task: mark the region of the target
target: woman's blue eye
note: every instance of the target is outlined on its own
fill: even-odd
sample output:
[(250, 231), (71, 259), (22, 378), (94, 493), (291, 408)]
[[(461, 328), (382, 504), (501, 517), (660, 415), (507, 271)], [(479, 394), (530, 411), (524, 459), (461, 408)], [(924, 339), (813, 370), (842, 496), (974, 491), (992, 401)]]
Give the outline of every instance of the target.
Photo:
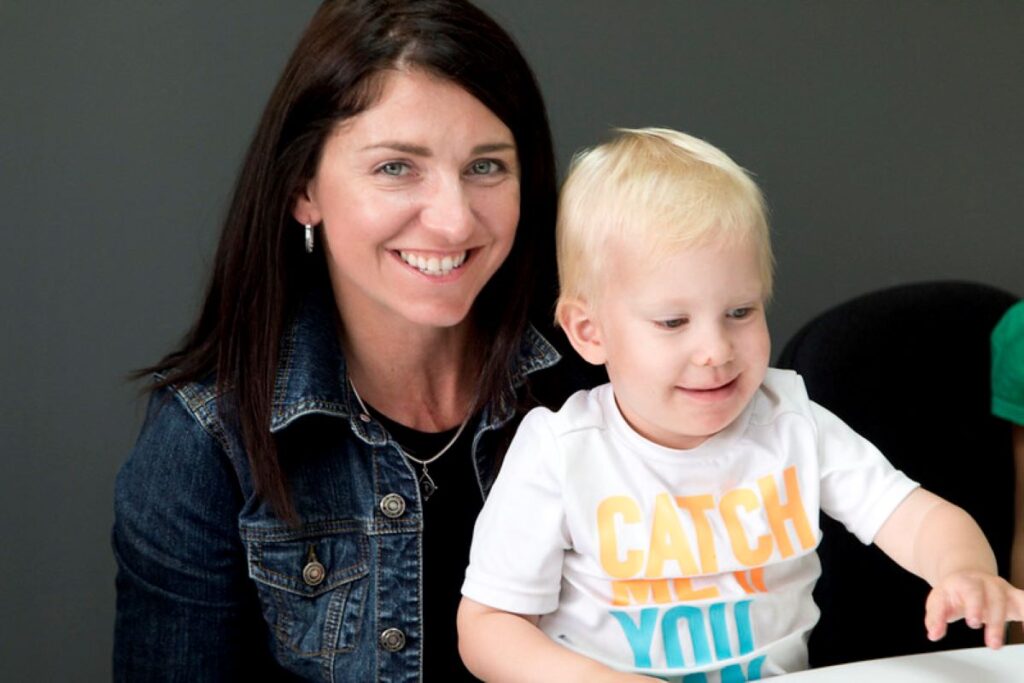
[(688, 321), (684, 318), (678, 318), (674, 319), (671, 319), (659, 321), (657, 324), (662, 327), (668, 329), (676, 329), (684, 325)]
[(488, 159), (482, 159), (474, 162), (470, 165), (469, 170), (470, 174), (475, 175), (486, 175), (494, 173), (502, 169), (501, 168), (500, 164), (494, 160)]
[(379, 171), (385, 175), (394, 176), (401, 176), (408, 172), (408, 165), (403, 162), (387, 162), (379, 167)]
[(731, 309), (728, 314), (729, 317), (735, 319), (741, 319), (745, 318), (749, 316), (753, 309), (749, 307), (743, 307), (739, 308)]

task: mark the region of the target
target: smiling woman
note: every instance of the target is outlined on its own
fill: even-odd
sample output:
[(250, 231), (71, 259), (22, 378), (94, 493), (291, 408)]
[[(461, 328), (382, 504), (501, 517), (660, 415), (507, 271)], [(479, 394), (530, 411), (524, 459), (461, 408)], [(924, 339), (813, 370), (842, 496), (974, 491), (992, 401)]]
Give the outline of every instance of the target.
[[(360, 320), (359, 326), (344, 324), (350, 344), (360, 343), (353, 335), (376, 340), (407, 337), (425, 328), (443, 349), (457, 349), (471, 304), (509, 254), (519, 218), (519, 175), (514, 137), (506, 125), (474, 97), (455, 84), (422, 71), (397, 70), (384, 76), (379, 102), (337, 128), (325, 144), (317, 172), (295, 205), (295, 217), (302, 224), (322, 224), (328, 269), (343, 322)], [(349, 372), (360, 387), (370, 384), (360, 368), (349, 363)], [(465, 398), (455, 409), (457, 425), (465, 411)], [(451, 424), (423, 425), (429, 428), (443, 428)]]
[(473, 524), (515, 425), (529, 406), (559, 403), (584, 381), (529, 321), (549, 319), (553, 296), (554, 164), (545, 110), (532, 73), (506, 32), (465, 0), (328, 0), (316, 12), (271, 97), (245, 159), (225, 223), (205, 304), (184, 344), (155, 365), (150, 409), (134, 450), (117, 478), (114, 548), (119, 567), (114, 663), (117, 680), (216, 680), (297, 678), (338, 681), (407, 680), (471, 680), (456, 652), (455, 615)]

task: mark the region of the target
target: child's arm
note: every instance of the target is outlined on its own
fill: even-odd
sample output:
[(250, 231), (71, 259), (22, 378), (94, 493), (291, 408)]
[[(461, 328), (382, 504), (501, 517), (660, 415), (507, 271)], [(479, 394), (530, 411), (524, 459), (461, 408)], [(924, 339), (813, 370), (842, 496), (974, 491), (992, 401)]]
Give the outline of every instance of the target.
[(477, 677), (487, 682), (542, 681), (605, 683), (640, 683), (656, 680), (644, 676), (618, 672), (556, 643), (537, 627), (538, 617), (514, 614), (494, 609), (464, 597), (460, 604), (457, 619), (460, 655), (469, 670)]
[(973, 629), (986, 625), (985, 640), (989, 647), (997, 648), (1003, 644), (1006, 620), (1021, 621), (1024, 617), (1024, 591), (1014, 588), (996, 574), (996, 562), (991, 548), (975, 521), (962, 509), (923, 489), (915, 489), (893, 512), (876, 535), (874, 543), (901, 566), (927, 581), (933, 587), (926, 602), (925, 623), (930, 640), (937, 640), (945, 636), (947, 623), (964, 618)]

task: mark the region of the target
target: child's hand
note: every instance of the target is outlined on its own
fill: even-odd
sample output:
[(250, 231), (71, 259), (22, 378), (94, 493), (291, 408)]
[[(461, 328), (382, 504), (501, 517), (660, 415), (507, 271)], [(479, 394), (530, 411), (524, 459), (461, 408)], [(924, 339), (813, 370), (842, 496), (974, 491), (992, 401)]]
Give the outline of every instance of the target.
[(1024, 621), (1024, 591), (1016, 588), (998, 576), (980, 571), (963, 571), (948, 575), (934, 586), (926, 601), (925, 623), (929, 640), (936, 641), (945, 636), (948, 623), (964, 618), (969, 627), (977, 629), (985, 625), (985, 642), (988, 647), (999, 648), (1003, 645), (1006, 621)]

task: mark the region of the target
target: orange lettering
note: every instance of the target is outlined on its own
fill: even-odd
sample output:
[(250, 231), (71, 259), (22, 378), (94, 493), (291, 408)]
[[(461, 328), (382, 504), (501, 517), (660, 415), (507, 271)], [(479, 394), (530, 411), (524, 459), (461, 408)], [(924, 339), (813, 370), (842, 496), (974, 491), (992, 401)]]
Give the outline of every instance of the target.
[(612, 582), (613, 604), (619, 606), (638, 604), (650, 604), (652, 600), (656, 604), (666, 604), (671, 602), (668, 579), (659, 580), (620, 580)]
[(674, 560), (678, 563), (681, 575), (690, 576), (699, 574), (695, 560), (679, 520), (677, 511), (672, 498), (666, 492), (656, 497), (650, 544), (650, 550), (645, 578), (662, 578), (664, 562)]
[(748, 512), (756, 510), (760, 505), (756, 494), (750, 489), (739, 488), (730, 491), (723, 496), (720, 502), (720, 509), (730, 540), (734, 555), (743, 564), (747, 566), (761, 566), (770, 558), (773, 546), (771, 537), (767, 534), (759, 537), (755, 548), (749, 545), (744, 529), (739, 517), (739, 507)]
[(787, 503), (781, 504), (774, 476), (770, 475), (760, 478), (757, 482), (762, 494), (766, 514), (776, 542), (783, 558), (795, 554), (785, 524), (787, 519), (791, 522), (803, 549), (814, 548), (815, 539), (802, 504), (795, 465), (783, 471), (783, 478), (786, 491)]
[(718, 572), (713, 533), (705, 512), (714, 508), (714, 498), (710, 495), (701, 495), (699, 496), (677, 497), (676, 502), (680, 508), (687, 510), (690, 514), (695, 527), (697, 542), (701, 565), (701, 571), (705, 574), (713, 574)]
[(719, 591), (715, 585), (709, 585), (699, 589), (694, 589), (691, 578), (679, 578), (673, 580), (673, 587), (675, 591), (677, 601), (693, 601), (718, 597)]
[(627, 550), (624, 561), (619, 559), (619, 550), (616, 531), (616, 520), (621, 519), (623, 524), (639, 523), (642, 518), (638, 505), (633, 499), (625, 496), (614, 496), (601, 501), (597, 509), (597, 519), (601, 566), (611, 577), (622, 579), (633, 577), (642, 571), (643, 561), (643, 552), (639, 550)]

